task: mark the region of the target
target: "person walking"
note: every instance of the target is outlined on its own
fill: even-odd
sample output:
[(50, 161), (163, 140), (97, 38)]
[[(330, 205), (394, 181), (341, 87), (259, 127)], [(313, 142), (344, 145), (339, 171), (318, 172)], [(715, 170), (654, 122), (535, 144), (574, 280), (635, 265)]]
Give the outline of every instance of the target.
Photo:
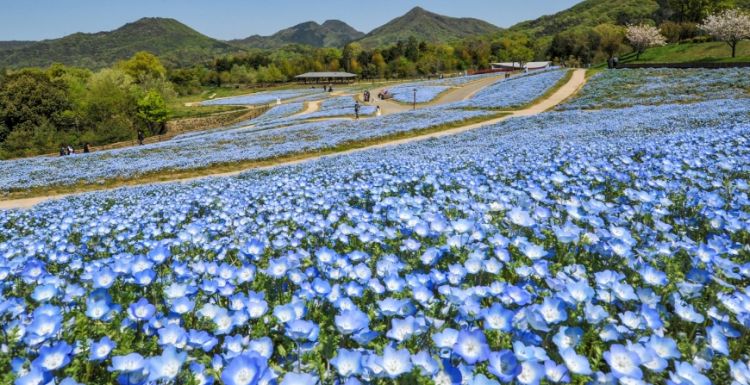
[(376, 108), (376, 117), (380, 117), (382, 113), (381, 111), (381, 107), (378, 105)]
[(359, 115), (361, 106), (359, 102), (357, 101), (356, 100), (354, 108), (355, 112), (355, 120), (359, 120)]
[(83, 152), (86, 153), (90, 153), (90, 147), (88, 143), (85, 143), (83, 147)]
[(66, 149), (64, 145), (61, 145), (59, 154), (60, 154), (61, 157), (66, 156)]
[(138, 132), (137, 136), (139, 145), (143, 145), (144, 143), (145, 136), (142, 130), (139, 129)]
[(74, 148), (70, 145), (68, 145), (67, 149), (67, 153), (70, 155), (74, 155), (75, 153), (75, 152)]

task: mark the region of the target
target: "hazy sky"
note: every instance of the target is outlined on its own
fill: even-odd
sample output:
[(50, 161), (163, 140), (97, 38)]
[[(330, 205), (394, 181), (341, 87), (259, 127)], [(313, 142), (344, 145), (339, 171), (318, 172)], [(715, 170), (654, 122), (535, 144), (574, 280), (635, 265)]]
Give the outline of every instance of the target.
[(0, 0), (0, 40), (35, 40), (55, 38), (76, 32), (95, 32), (115, 29), (123, 24), (148, 16), (172, 17), (211, 37), (222, 39), (243, 38), (254, 34), (269, 35), (281, 29), (309, 20), (320, 22), (330, 19), (341, 19), (359, 30), (367, 32), (404, 13), (416, 5), (434, 12), (456, 17), (477, 17), (504, 28), (517, 22), (566, 9), (581, 0), (436, 0), (422, 1), (400, 0), (153, 0)]

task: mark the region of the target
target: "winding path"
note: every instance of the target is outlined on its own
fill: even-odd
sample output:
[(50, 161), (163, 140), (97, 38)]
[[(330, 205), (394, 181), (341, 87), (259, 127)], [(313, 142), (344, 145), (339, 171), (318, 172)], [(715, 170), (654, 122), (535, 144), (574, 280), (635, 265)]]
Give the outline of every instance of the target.
[[(513, 117), (532, 116), (546, 111), (556, 106), (577, 93), (586, 81), (586, 70), (578, 69), (573, 72), (572, 76), (568, 82), (547, 98), (525, 109), (510, 112), (505, 116), (490, 120), (417, 136), (380, 143), (365, 147), (357, 148), (328, 155), (307, 157), (292, 161), (279, 163), (269, 166), (252, 168), (191, 178), (147, 183), (142, 185), (154, 185), (170, 183), (183, 183), (210, 178), (234, 176), (250, 170), (261, 170), (300, 164), (320, 159), (355, 153), (371, 149), (388, 147), (423, 140), (457, 134), (463, 132), (498, 123)], [(90, 192), (103, 191), (126, 187), (138, 186), (132, 185), (106, 189), (67, 194), (44, 196), (20, 199), (0, 201), (0, 210), (7, 209), (25, 209), (50, 200), (58, 200), (70, 196), (84, 194)], [(459, 97), (463, 100), (468, 98), (474, 93), (489, 85), (479, 86), (485, 81), (479, 81), (471, 84), (471, 89), (456, 95), (444, 95), (452, 100)], [(439, 98), (435, 103), (441, 104), (447, 102)]]

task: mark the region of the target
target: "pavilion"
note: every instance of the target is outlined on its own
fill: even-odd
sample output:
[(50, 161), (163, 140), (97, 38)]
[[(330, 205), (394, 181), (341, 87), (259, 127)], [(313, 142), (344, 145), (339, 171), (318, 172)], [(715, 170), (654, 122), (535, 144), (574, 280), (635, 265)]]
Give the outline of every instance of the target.
[(309, 73), (302, 74), (295, 77), (299, 82), (310, 83), (348, 83), (353, 81), (356, 79), (357, 75), (351, 73), (343, 72), (307, 72)]

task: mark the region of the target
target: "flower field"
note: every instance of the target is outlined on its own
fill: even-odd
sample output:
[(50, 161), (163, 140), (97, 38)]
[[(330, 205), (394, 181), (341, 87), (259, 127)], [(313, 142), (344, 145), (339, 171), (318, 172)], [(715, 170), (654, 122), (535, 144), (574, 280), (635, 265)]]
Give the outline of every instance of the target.
[(303, 123), (297, 118), (282, 118), (254, 126), (198, 133), (164, 142), (109, 151), (97, 152), (68, 157), (42, 157), (5, 161), (0, 161), (0, 192), (83, 183), (96, 183), (119, 178), (126, 179), (153, 172), (169, 170), (188, 170), (233, 162), (269, 159), (281, 156), (322, 150), (353, 142), (420, 130), (447, 124), (456, 123), (483, 116), (492, 116), (490, 111), (464, 111), (447, 108), (431, 108), (358, 121), (342, 121), (338, 120)]
[[(337, 97), (327, 99), (322, 101), (319, 110), (311, 113), (299, 116), (300, 119), (310, 119), (349, 116), (354, 116), (354, 111), (355, 101), (353, 97), (347, 96)], [(374, 114), (376, 107), (367, 105), (361, 105), (360, 110), (360, 115), (364, 116)]]
[(471, 108), (489, 108), (496, 109), (520, 107), (530, 103), (556, 84), (566, 75), (568, 70), (554, 69), (535, 72), (507, 79), (500, 79), (494, 84), (480, 91), (469, 100), (460, 103), (461, 106)]
[(727, 68), (708, 71), (697, 69), (652, 69), (607, 71), (598, 73), (583, 89), (581, 93), (567, 104), (561, 105), (557, 109), (584, 109), (617, 108), (643, 104), (685, 103), (724, 98), (750, 98), (750, 78), (746, 69)]
[(200, 104), (205, 106), (212, 105), (260, 105), (274, 103), (278, 100), (285, 100), (294, 99), (302, 97), (314, 97), (314, 94), (324, 94), (318, 89), (294, 89), (290, 90), (267, 91), (244, 95), (205, 101)]
[[(81, 195), (19, 211), (0, 211), (0, 366), (0, 384), (95, 384), (340, 385), (445, 384), (488, 385), (593, 384), (746, 385), (750, 380), (750, 125), (746, 100), (710, 98), (694, 103), (665, 103), (583, 111), (575, 108), (519, 118), (456, 135), (324, 159), (305, 164), (192, 183), (148, 186)], [(229, 130), (217, 134), (246, 154), (265, 151), (251, 143), (274, 142), (272, 148), (301, 145), (294, 141), (309, 134), (311, 146), (335, 143), (343, 136), (367, 135), (367, 130), (402, 130), (481, 112), (441, 107), (350, 123), (320, 122), (260, 132)], [(187, 139), (160, 155), (166, 157), (191, 143)], [(528, 77), (537, 87), (538, 76), (563, 76), (560, 70)], [(3, 174), (2, 185), (18, 182)], [(143, 159), (154, 162), (156, 156), (144, 152)], [(220, 154), (234, 156), (226, 146)]]

